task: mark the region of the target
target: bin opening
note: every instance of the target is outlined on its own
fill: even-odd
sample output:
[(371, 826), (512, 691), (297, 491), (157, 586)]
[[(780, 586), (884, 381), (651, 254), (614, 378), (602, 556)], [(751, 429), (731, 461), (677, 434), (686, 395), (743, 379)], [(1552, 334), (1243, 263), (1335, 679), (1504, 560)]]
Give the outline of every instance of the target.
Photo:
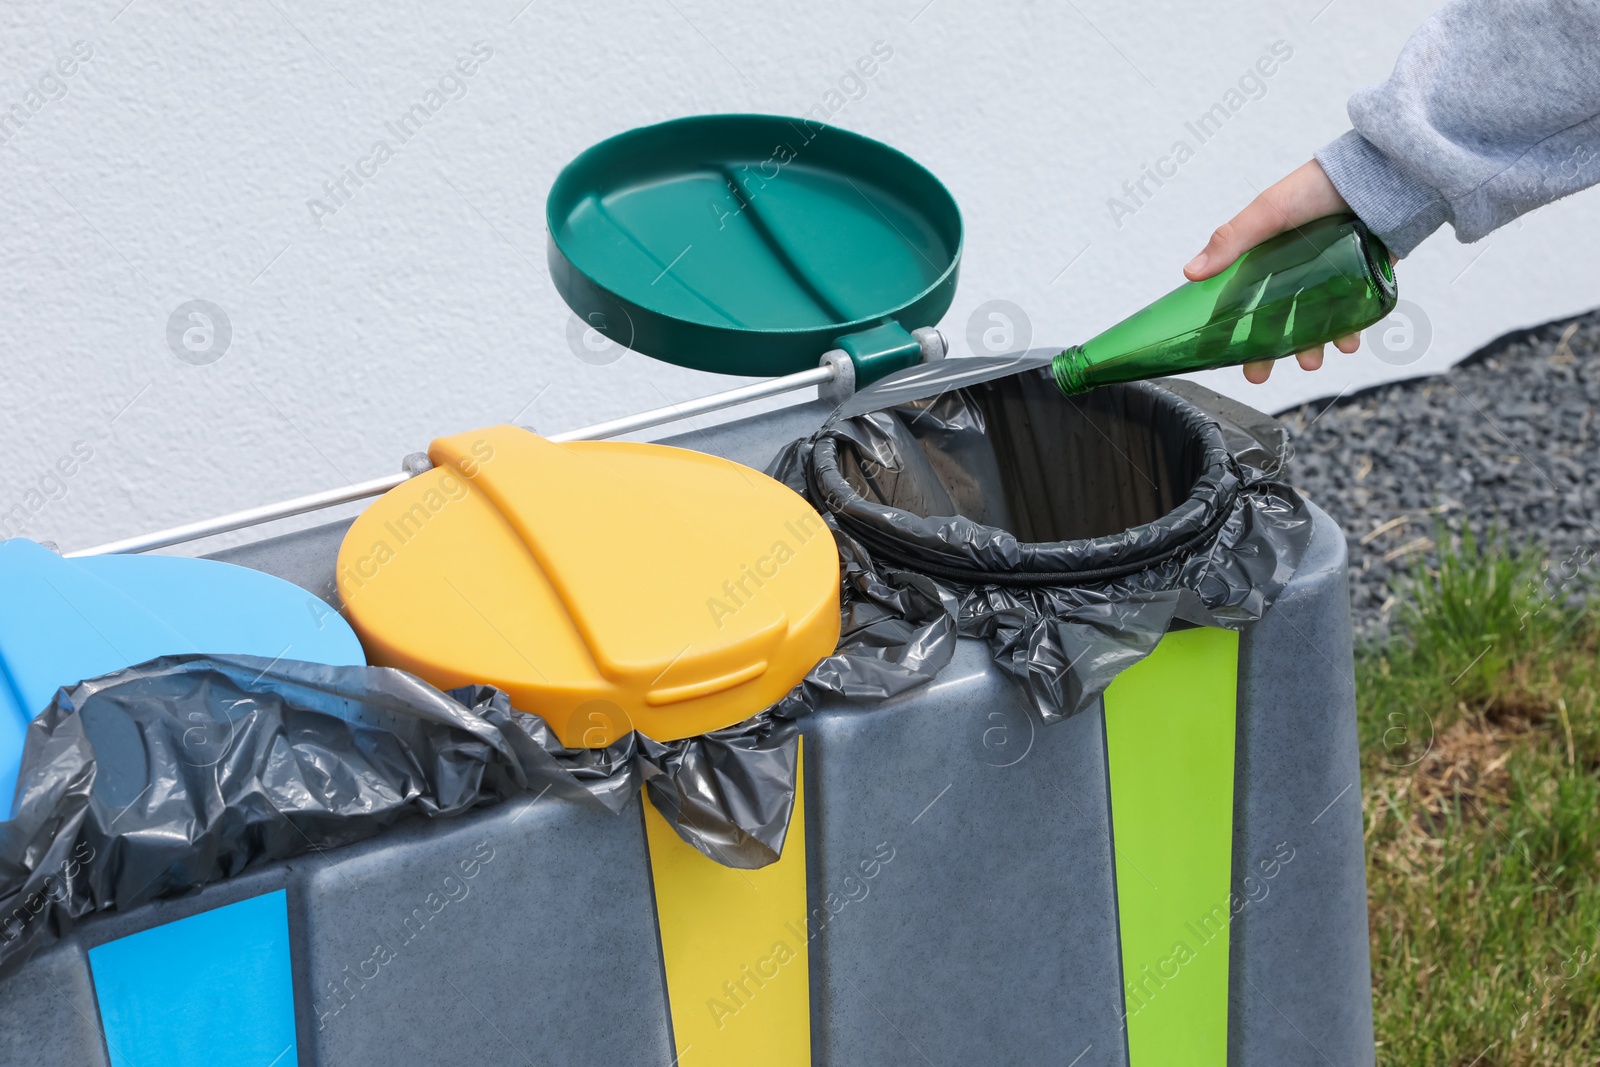
[(1048, 375), (1049, 351), (1006, 358), (988, 368), (963, 359), (886, 378), (843, 405), (815, 435), (784, 450), (771, 469), (814, 503), (835, 529), (845, 561), (844, 611), (878, 622), (886, 660), (935, 642), (934, 610), (948, 612), (959, 635), (987, 640), (997, 662), (1024, 682), (1035, 707), (1047, 722), (1090, 707), (1116, 674), (1148, 654), (1171, 627), (1184, 624), (1238, 629), (1260, 618), (1293, 574), (1310, 538), (1311, 517), (1303, 500), (1282, 480), (1281, 426), (1190, 383), (1128, 383), (1064, 398)]
[(952, 581), (1013, 586), (1073, 586), (1129, 576), (1209, 546), (1232, 512), (1246, 479), (1213, 415), (1172, 391), (1145, 382), (1114, 386), (1077, 398), (1064, 397), (1043, 371), (1031, 370), (833, 422), (816, 440), (809, 478), (840, 527), (885, 560)]
[[(981, 384), (969, 390), (970, 412), (978, 421), (970, 440), (953, 449), (950, 419), (935, 417), (909, 419), (907, 429), (921, 456), (913, 458), (910, 478), (881, 467), (850, 441), (840, 444), (840, 469), (847, 481), (868, 500), (922, 516), (963, 515), (979, 523), (1007, 530), (1026, 543), (1094, 538), (1149, 524), (1172, 512), (1190, 494), (1215, 456), (1207, 451), (1212, 442), (1194, 433), (1173, 433), (1169, 394), (1102, 390), (1069, 399), (1057, 390), (1025, 387), (1018, 376)], [(931, 408), (948, 408), (959, 401), (950, 393), (929, 402)]]

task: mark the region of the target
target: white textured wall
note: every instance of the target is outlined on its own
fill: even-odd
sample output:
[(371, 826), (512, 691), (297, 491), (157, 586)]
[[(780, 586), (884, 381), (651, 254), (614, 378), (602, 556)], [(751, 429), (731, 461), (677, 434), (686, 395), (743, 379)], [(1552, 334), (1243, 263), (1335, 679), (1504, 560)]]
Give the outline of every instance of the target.
[[(894, 53), (834, 121), (902, 148), (941, 176), (964, 209), (968, 241), (959, 296), (942, 326), (961, 352), (979, 305), (1005, 299), (1025, 311), (1033, 345), (1078, 341), (1169, 288), (1214, 225), (1344, 127), (1347, 94), (1385, 75), (1402, 40), (1432, 5), (1414, 0), (984, 2), (905, 0), (771, 6), (713, 0), (376, 2), (111, 0), (13, 0), (0, 9), (0, 112), (15, 105), (25, 123), (0, 127), (0, 257), (3, 471), (0, 478), (0, 532), (54, 539), (69, 548), (385, 473), (434, 436), (513, 417), (554, 431), (730, 385), (629, 354), (602, 366), (576, 358), (567, 338), (569, 315), (544, 274), (543, 196), (562, 164), (592, 142), (629, 127), (702, 111), (803, 112), (826, 100), (855, 61), (882, 40)], [(1362, 383), (1444, 367), (1498, 333), (1600, 304), (1600, 192), (1547, 209), (1471, 248), (1440, 235), (1402, 266), (1402, 294), (1425, 311), (1433, 338), (1421, 362), (1394, 368), (1363, 352), (1313, 376), (1287, 368), (1260, 391), (1225, 371), (1211, 381), (1269, 410)], [(1277, 40), (1294, 50), (1256, 95), (1131, 215), (1114, 221), (1107, 200), (1188, 134), (1184, 124), (1223, 96)], [(441, 82), (459, 93), (342, 205), (322, 183), (366, 158), (394, 119)], [(232, 336), (220, 360), (198, 366), (175, 357), (166, 335), (173, 310), (198, 297), (225, 310)], [(481, 40), (494, 54), (458, 83), (447, 78)], [(312, 197), (338, 210), (314, 219)]]

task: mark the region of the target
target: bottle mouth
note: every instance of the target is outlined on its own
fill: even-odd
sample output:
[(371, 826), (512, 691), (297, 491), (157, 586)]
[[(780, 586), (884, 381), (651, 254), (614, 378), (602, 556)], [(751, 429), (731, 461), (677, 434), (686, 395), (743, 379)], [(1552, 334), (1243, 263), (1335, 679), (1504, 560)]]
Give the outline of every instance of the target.
[(1088, 387), (1081, 364), (1081, 346), (1072, 346), (1058, 353), (1052, 360), (1050, 366), (1051, 375), (1061, 393), (1067, 396), (1074, 396), (1087, 391)]

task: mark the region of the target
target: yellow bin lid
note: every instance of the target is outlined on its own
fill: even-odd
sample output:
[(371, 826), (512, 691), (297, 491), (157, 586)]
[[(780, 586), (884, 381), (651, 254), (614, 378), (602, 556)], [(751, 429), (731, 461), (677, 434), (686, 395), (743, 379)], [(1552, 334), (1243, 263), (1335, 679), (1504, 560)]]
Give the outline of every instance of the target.
[(656, 740), (672, 740), (732, 725), (779, 700), (836, 646), (839, 633), (839, 566), (834, 541), (817, 512), (785, 485), (740, 464), (684, 449), (629, 442), (554, 443), (520, 428), (503, 425), (436, 440), (428, 452), (436, 467), (388, 492), (357, 518), (342, 543), (337, 562), (337, 587), (372, 663), (406, 669), (442, 689), (483, 682), (507, 691), (517, 709), (541, 715), (567, 747), (603, 747), (633, 728)]

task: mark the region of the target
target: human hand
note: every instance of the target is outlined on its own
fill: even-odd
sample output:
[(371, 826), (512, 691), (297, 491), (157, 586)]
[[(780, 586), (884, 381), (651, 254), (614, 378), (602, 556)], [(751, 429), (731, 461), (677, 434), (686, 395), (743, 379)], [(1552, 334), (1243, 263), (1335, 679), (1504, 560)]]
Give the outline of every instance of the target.
[[(1314, 219), (1349, 210), (1345, 200), (1331, 182), (1318, 162), (1313, 158), (1260, 194), (1237, 215), (1214, 232), (1205, 248), (1182, 270), (1189, 280), (1198, 281), (1216, 275), (1235, 261), (1240, 254), (1271, 237)], [(1272, 370), (1273, 361), (1259, 361), (1244, 364), (1244, 375), (1253, 385), (1266, 382)], [(1321, 346), (1295, 354), (1300, 366), (1307, 371), (1319, 369), (1324, 358)], [(1360, 345), (1360, 334), (1350, 334), (1333, 341), (1340, 352), (1354, 353)]]

